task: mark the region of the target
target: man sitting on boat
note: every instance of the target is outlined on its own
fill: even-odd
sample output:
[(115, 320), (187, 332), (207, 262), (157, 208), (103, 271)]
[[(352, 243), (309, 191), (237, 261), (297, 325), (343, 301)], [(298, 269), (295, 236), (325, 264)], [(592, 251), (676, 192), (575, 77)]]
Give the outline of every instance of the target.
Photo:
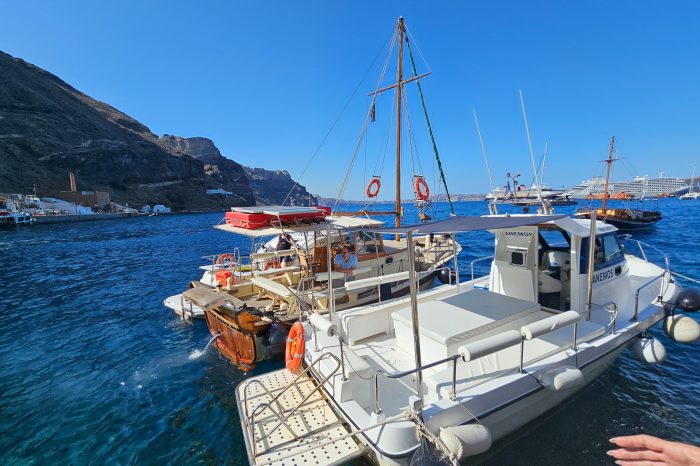
[(346, 274), (346, 278), (351, 281), (354, 271), (358, 264), (357, 256), (350, 252), (349, 246), (345, 245), (341, 248), (341, 253), (336, 255), (334, 262), (334, 270)]

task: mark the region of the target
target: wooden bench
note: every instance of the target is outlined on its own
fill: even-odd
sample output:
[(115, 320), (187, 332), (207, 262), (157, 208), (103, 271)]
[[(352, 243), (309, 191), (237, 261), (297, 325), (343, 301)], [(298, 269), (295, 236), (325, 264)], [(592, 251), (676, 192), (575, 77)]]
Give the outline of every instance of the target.
[[(292, 308), (296, 307), (295, 298), (293, 293), (289, 288), (278, 282), (262, 277), (252, 277), (251, 282), (258, 290), (258, 294), (257, 299), (259, 300), (266, 296), (272, 299), (272, 303), (265, 308), (268, 310), (272, 310), (275, 305), (282, 304), (286, 304), (286, 307)], [(280, 301), (284, 301), (284, 303), (280, 303)]]

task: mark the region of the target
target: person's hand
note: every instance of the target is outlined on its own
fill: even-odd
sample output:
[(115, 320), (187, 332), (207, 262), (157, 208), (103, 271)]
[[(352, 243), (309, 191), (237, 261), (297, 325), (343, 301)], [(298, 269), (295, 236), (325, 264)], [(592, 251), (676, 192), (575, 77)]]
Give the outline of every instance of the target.
[(354, 273), (352, 269), (351, 269), (347, 271), (347, 273), (349, 277), (353, 277), (353, 273)]
[(615, 463), (624, 466), (685, 466), (700, 465), (700, 447), (677, 442), (666, 441), (649, 435), (635, 435), (611, 438), (610, 442), (621, 448), (609, 451), (606, 453), (616, 459)]

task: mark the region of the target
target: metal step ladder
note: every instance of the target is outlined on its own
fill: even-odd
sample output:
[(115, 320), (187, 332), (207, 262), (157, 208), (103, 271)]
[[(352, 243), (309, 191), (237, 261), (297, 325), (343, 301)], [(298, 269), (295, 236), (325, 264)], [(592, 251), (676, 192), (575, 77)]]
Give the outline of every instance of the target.
[[(362, 454), (363, 449), (331, 407), (330, 402), (324, 396), (320, 387), (339, 371), (341, 364), (337, 357), (326, 352), (298, 375), (283, 369), (253, 377), (238, 385), (236, 394), (241, 422), (250, 464), (255, 465), (299, 466), (340, 464)], [(336, 367), (317, 385), (309, 373), (312, 368), (318, 366), (323, 359), (332, 359)]]

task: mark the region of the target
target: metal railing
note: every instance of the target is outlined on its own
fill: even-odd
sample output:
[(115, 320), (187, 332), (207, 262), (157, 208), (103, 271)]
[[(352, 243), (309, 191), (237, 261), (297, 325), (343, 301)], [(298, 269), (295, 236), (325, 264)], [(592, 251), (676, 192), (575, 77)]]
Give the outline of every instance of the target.
[[(257, 456), (257, 444), (255, 432), (255, 416), (262, 414), (266, 408), (277, 418), (278, 422), (273, 428), (264, 433), (259, 440), (263, 440), (268, 437), (279, 428), (283, 426), (287, 429), (295, 440), (298, 438), (297, 434), (292, 430), (287, 421), (312, 395), (321, 390), (324, 385), (338, 370), (341, 366), (340, 362), (336, 356), (331, 353), (325, 353), (310, 364), (300, 373), (284, 388), (275, 395), (258, 379), (253, 379), (245, 386), (243, 399), (244, 414), (253, 453), (253, 457)], [(302, 393), (297, 382), (323, 360), (328, 358), (333, 359), (336, 364), (335, 368), (326, 375), (323, 380), (319, 380), (314, 389), (309, 392), (296, 406), (286, 413), (278, 401), (281, 396), (294, 386), (300, 394)], [(264, 402), (256, 405), (251, 414), (248, 413), (248, 389), (253, 385), (260, 386), (266, 395), (270, 397), (270, 401)], [(273, 404), (277, 406), (278, 411), (274, 410)]]
[(594, 303), (591, 307), (587, 312), (587, 320), (590, 320), (591, 314), (592, 312), (597, 311), (605, 312), (610, 314), (610, 321), (608, 322), (608, 326), (610, 330), (610, 334), (613, 335), (615, 334), (615, 325), (618, 314), (618, 309), (616, 304), (612, 301), (605, 304), (599, 305)]
[[(376, 372), (374, 378), (375, 413), (379, 414), (381, 411), (380, 401), (379, 380), (380, 375), (390, 379), (394, 379), (401, 378), (416, 373), (444, 364), (453, 362), (450, 399), (454, 401), (456, 397), (457, 364), (460, 359), (464, 362), (471, 362), (506, 348), (498, 348), (467, 361), (464, 354), (460, 353), (429, 363), (420, 366), (414, 369), (399, 372), (389, 373), (381, 369)], [(558, 351), (564, 351), (570, 347), (577, 353), (577, 342), (578, 320), (549, 330), (546, 333), (564, 328), (573, 325), (573, 339), (571, 345), (564, 345)], [(524, 372), (524, 358), (526, 337), (522, 333), (522, 328), (520, 329), (521, 335), (519, 340), (520, 350), (520, 359), (518, 369), (519, 374)], [(514, 346), (519, 343), (515, 343), (510, 346)], [(536, 361), (528, 361), (528, 363), (532, 363)]]
[(662, 273), (649, 280), (639, 287), (637, 289), (635, 293), (635, 299), (634, 314), (631, 321), (638, 321), (638, 315), (639, 297), (641, 290), (652, 284), (661, 278), (661, 285), (659, 293), (657, 296), (657, 302), (661, 302), (663, 298), (664, 290), (664, 278), (667, 273), (671, 272), (665, 269)]
[(485, 260), (489, 259), (493, 259), (495, 257), (492, 255), (488, 256), (487, 256), (475, 259), (470, 262), (471, 277), (471, 281), (474, 281), (475, 277), (475, 272), (474, 267), (475, 263)]
[(664, 264), (666, 270), (670, 270), (670, 261), (667, 255), (662, 251), (656, 247), (650, 244), (640, 240), (634, 239), (630, 234), (624, 234), (617, 237), (627, 242), (627, 241), (632, 242), (636, 244), (645, 262), (650, 262), (647, 255), (645, 248), (650, 249), (656, 252), (663, 258)]

